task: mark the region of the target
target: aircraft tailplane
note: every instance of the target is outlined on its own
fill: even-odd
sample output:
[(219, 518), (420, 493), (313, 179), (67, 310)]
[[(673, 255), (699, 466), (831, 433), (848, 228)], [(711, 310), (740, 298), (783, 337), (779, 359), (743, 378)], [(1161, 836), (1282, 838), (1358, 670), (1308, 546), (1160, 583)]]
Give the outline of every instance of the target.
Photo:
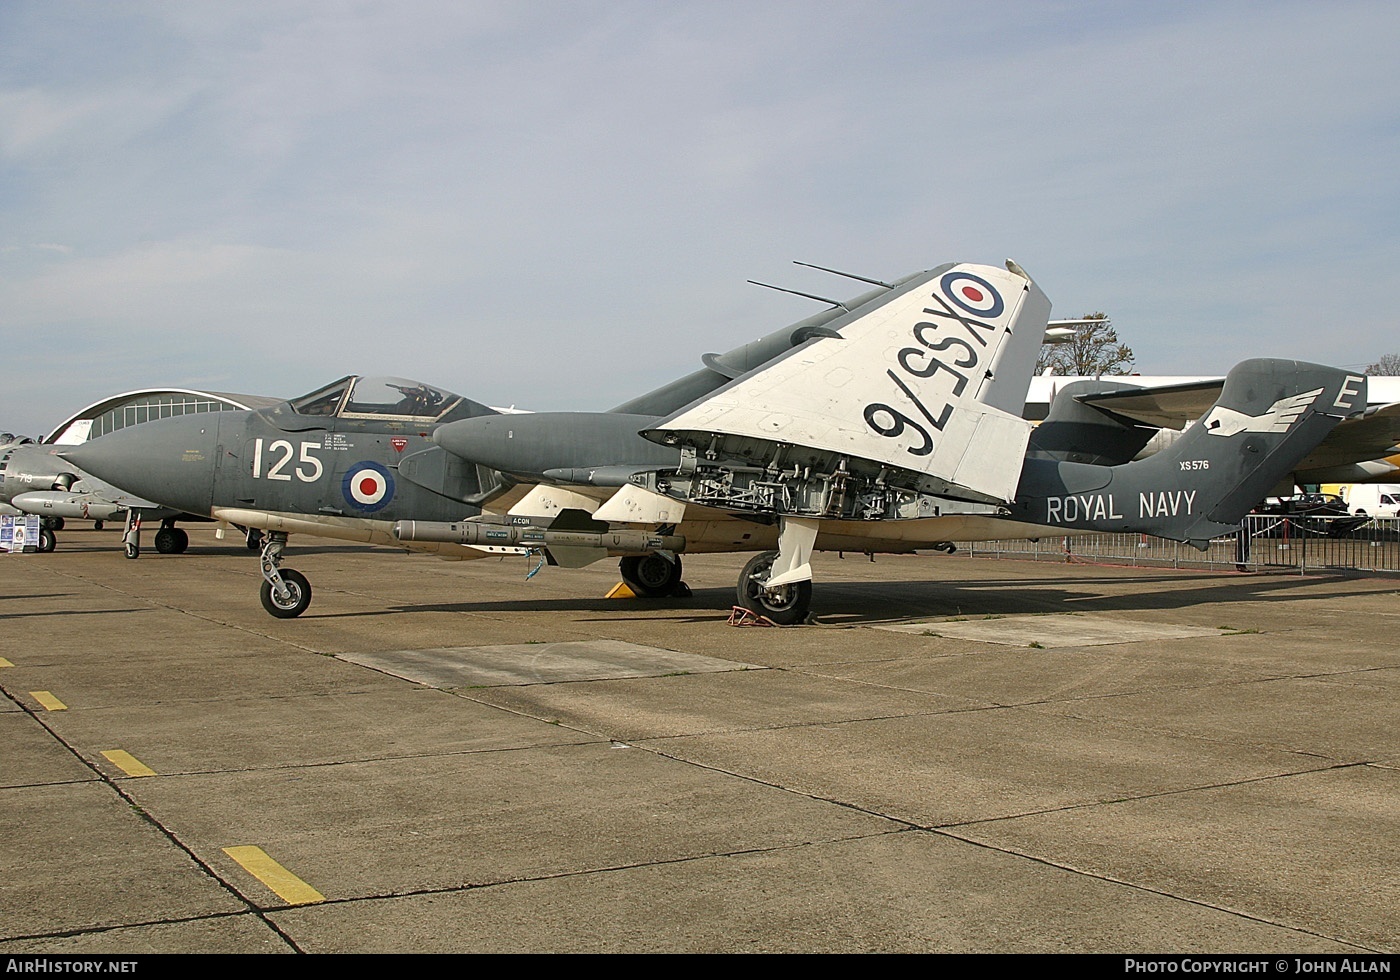
[(1230, 371), (1216, 405), (1168, 448), (1148, 458), (1116, 467), (1029, 458), (1012, 515), (1035, 523), (1097, 531), (1143, 532), (1205, 548), (1212, 537), (1230, 532), (1344, 418), (1366, 408), (1366, 377), (1323, 365), (1280, 359), (1256, 359), (1243, 362)]

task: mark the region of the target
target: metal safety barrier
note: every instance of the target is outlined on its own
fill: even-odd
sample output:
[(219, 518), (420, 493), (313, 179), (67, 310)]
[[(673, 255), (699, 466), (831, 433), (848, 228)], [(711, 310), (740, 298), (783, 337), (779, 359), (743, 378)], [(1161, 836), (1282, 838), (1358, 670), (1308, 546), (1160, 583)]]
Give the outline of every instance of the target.
[(1347, 570), (1375, 572), (1400, 572), (1400, 518), (1375, 518), (1249, 515), (1242, 521), (1238, 531), (1212, 540), (1205, 553), (1190, 546), (1142, 534), (1082, 534), (1027, 540), (957, 542), (958, 552), (971, 557), (997, 557), (1052, 561), (1080, 561), (1138, 566), (1192, 569), (1233, 568), (1240, 570), (1293, 569), (1298, 571)]

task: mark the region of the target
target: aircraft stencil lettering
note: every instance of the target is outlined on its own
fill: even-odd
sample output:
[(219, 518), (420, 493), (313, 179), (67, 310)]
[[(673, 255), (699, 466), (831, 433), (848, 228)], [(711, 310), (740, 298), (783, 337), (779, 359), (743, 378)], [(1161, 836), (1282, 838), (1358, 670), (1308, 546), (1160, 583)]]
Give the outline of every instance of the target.
[(1153, 518), (1191, 514), (1197, 490), (1177, 490), (1176, 491), (1146, 492), (1139, 494), (1139, 518)]
[(1112, 494), (1088, 494), (1046, 498), (1046, 523), (1056, 524), (1071, 523), (1083, 520), (1121, 520), (1123, 515), (1116, 511)]

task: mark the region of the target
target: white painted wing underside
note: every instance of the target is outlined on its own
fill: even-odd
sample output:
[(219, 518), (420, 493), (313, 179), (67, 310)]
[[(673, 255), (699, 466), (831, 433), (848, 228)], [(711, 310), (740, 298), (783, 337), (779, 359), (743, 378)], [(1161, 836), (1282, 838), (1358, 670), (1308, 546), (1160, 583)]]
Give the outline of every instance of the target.
[(894, 297), (871, 312), (839, 327), (840, 338), (819, 338), (656, 426), (657, 431), (721, 433), (831, 451), (933, 476), (991, 498), (1010, 501), (1014, 495), (1032, 425), (1019, 416), (1050, 310), (1048, 298), (1026, 278), (992, 266), (960, 265)]

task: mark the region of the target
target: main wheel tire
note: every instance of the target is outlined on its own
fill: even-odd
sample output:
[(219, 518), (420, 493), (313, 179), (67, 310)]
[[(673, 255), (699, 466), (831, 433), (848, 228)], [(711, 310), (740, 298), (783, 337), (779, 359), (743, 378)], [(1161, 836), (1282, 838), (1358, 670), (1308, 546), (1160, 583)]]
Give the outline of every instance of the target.
[(56, 537), (53, 531), (47, 528), (41, 528), (39, 532), (37, 547), (38, 553), (50, 553), (54, 551), (56, 547)]
[(184, 530), (177, 527), (162, 527), (155, 533), (154, 542), (157, 552), (163, 554), (178, 554), (184, 552), (188, 546), (188, 535)]
[(294, 618), (302, 614), (311, 604), (312, 592), (309, 582), (304, 575), (292, 569), (280, 569), (280, 574), (289, 592), (289, 597), (284, 601), (277, 598), (270, 583), (264, 580), (260, 593), (262, 605), (269, 614), (280, 619)]
[(757, 555), (747, 563), (740, 575), (737, 590), (737, 597), (739, 605), (780, 625), (795, 625), (805, 621), (810, 611), (812, 591), (812, 584), (809, 580), (782, 587), (774, 596), (766, 593), (762, 584), (769, 578), (772, 565), (779, 555), (775, 550)]
[(65, 520), (61, 517), (45, 517), (43, 520), (43, 525), (53, 531), (60, 531), (64, 529), (65, 525)]
[(641, 556), (630, 556), (622, 558), (619, 565), (621, 577), (634, 594), (641, 598), (659, 598), (676, 594), (681, 581), (682, 570), (679, 555), (673, 562), (660, 555), (654, 553)]

